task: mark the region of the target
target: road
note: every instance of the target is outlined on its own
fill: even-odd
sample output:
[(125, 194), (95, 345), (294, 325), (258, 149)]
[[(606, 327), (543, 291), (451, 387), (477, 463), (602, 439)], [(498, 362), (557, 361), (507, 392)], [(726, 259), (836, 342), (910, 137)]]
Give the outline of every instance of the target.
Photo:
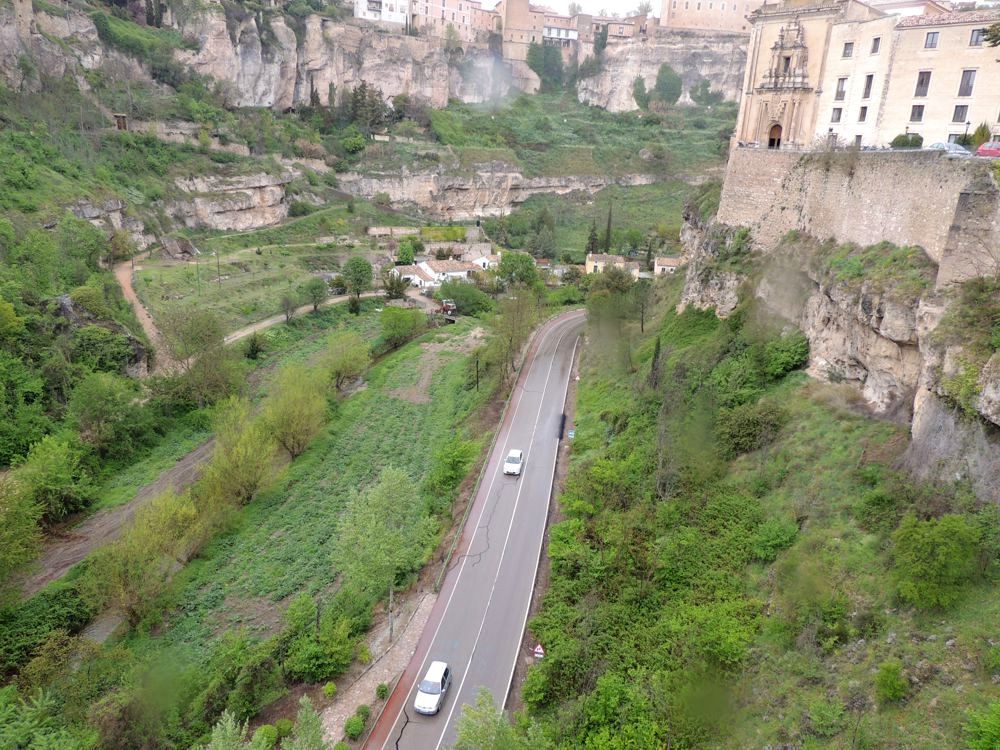
[[(505, 703), (523, 634), (540, 557), (553, 480), (564, 406), (576, 347), (584, 322), (583, 310), (556, 318), (538, 333), (526, 366), (522, 369), (479, 490), (437, 602), (413, 656), (365, 747), (407, 750), (435, 749), (453, 744), (462, 704), (474, 704), (479, 688), (488, 687), (498, 705)], [(416, 715), (412, 708), (416, 684), (434, 659), (449, 662), (455, 676), (439, 715), (431, 717)], [(526, 451), (522, 477), (503, 476), (502, 462), (510, 447)]]

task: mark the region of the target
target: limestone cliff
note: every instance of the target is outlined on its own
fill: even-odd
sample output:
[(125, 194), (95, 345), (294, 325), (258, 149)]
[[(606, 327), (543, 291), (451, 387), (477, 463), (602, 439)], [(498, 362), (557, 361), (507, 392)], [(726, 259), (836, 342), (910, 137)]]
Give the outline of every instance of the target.
[(633, 96), (633, 83), (637, 77), (643, 78), (647, 90), (653, 89), (660, 66), (666, 62), (681, 76), (683, 83), (682, 102), (690, 102), (690, 90), (703, 81), (708, 81), (712, 90), (721, 93), (726, 101), (739, 101), (746, 59), (747, 35), (716, 33), (709, 34), (690, 31), (671, 31), (660, 36), (632, 44), (612, 44), (606, 49), (600, 74), (579, 80), (578, 95), (581, 102), (602, 107), (614, 112), (631, 111), (638, 108)]
[(527, 177), (507, 163), (476, 164), (476, 171), (470, 175), (455, 175), (443, 171), (365, 175), (346, 173), (339, 176), (339, 186), (345, 191), (370, 199), (383, 192), (395, 204), (411, 204), (441, 219), (454, 220), (468, 220), (484, 216), (497, 216), (507, 213), (533, 195), (540, 194), (566, 194), (576, 192), (595, 193), (611, 184), (626, 185), (652, 184), (654, 177), (647, 175), (633, 175), (617, 178), (597, 176), (547, 177)]
[(928, 258), (918, 259), (910, 269), (896, 268), (893, 273), (909, 272), (906, 284), (897, 284), (875, 274), (840, 276), (830, 271), (829, 254), (834, 245), (805, 235), (793, 235), (765, 250), (734, 255), (732, 248), (748, 232), (712, 222), (706, 227), (689, 217), (685, 233), (689, 261), (682, 303), (728, 315), (737, 306), (737, 290), (744, 284), (769, 311), (797, 325), (810, 341), (809, 374), (823, 380), (854, 384), (874, 414), (911, 424), (912, 439), (906, 463), (919, 477), (946, 479), (967, 478), (981, 498), (1000, 499), (1000, 356), (995, 354), (976, 373), (971, 388), (975, 395), (961, 409), (947, 383), (963, 372), (963, 346), (940, 336), (941, 322), (957, 300), (957, 290), (937, 290), (938, 265)]

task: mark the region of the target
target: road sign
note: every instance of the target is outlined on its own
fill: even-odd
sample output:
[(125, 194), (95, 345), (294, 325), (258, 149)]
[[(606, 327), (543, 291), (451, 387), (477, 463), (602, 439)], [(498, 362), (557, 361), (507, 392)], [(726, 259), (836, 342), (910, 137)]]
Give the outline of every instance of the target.
[(533, 654), (536, 659), (540, 659), (544, 658), (545, 653), (542, 645), (539, 643), (533, 648)]
[(568, 431), (568, 438), (572, 440), (575, 436), (575, 429), (571, 429), (569, 430)]

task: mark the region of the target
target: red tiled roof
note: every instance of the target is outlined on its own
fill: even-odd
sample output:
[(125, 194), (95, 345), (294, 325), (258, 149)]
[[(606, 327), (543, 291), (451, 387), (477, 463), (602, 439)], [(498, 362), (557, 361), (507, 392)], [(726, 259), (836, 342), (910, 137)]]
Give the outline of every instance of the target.
[(976, 24), (989, 25), (1000, 22), (1000, 10), (981, 10), (966, 12), (951, 12), (933, 15), (908, 16), (900, 19), (897, 28), (945, 25), (968, 24)]

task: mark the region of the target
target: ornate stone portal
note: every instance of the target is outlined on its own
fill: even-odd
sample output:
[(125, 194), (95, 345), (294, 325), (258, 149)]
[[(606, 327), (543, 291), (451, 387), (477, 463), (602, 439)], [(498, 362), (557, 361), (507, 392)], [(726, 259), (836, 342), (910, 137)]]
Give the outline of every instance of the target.
[(781, 28), (776, 41), (772, 46), (770, 65), (754, 92), (758, 97), (758, 120), (756, 126), (756, 140), (769, 148), (779, 148), (783, 145), (803, 145), (801, 114), (802, 106), (815, 90), (809, 84), (808, 65), (808, 51), (802, 26), (797, 17)]

